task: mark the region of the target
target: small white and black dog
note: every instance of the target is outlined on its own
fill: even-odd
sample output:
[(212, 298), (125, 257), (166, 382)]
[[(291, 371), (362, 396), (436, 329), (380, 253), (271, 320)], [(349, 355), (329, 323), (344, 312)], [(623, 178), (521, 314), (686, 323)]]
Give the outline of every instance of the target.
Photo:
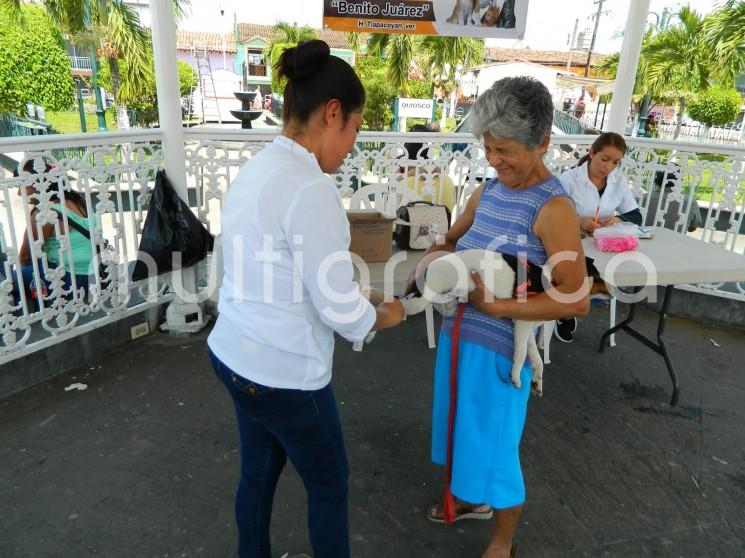
[[(407, 315), (421, 313), (431, 301), (440, 313), (447, 316), (454, 315), (459, 298), (465, 300), (468, 294), (475, 286), (468, 270), (474, 270), (479, 273), (486, 287), (493, 293), (495, 298), (511, 298), (516, 294), (526, 296), (543, 291), (542, 268), (512, 256), (482, 249), (471, 249), (448, 254), (432, 261), (414, 286), (401, 300)], [(512, 384), (517, 388), (521, 387), (520, 373), (527, 356), (533, 372), (531, 383), (533, 391), (538, 395), (542, 395), (543, 364), (533, 331), (543, 321), (514, 320), (514, 350), (511, 377)]]

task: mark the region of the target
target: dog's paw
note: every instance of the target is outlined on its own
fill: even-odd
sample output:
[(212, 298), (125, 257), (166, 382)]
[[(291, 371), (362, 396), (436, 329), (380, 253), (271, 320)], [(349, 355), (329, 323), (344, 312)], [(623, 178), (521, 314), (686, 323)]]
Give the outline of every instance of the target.
[(513, 385), (516, 389), (520, 389), (521, 387), (521, 381), (519, 372), (516, 374), (512, 373), (511, 377), (511, 381)]
[(531, 383), (531, 389), (532, 393), (541, 398), (543, 393), (542, 388), (542, 380), (540, 379), (536, 380), (534, 379)]

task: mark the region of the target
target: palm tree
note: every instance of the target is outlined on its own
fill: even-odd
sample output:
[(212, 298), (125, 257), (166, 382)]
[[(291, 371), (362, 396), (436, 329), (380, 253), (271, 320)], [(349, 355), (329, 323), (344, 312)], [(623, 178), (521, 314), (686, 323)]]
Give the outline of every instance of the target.
[[(422, 40), (422, 46), (425, 52), (426, 67), (430, 68), (435, 81), (439, 82), (440, 88), (444, 90), (446, 96), (451, 94), (457, 86), (457, 74), (460, 68), (471, 66), (483, 62), (483, 40), (465, 37), (451, 37), (429, 36)], [(454, 117), (455, 109), (455, 102), (450, 105), (450, 117)], [(443, 111), (442, 119), (444, 123), (445, 112)]]
[[(264, 55), (270, 66), (274, 68), (284, 50), (291, 48), (304, 41), (318, 39), (318, 34), (316, 30), (307, 26), (303, 26), (291, 25), (285, 22), (279, 22), (273, 26), (272, 39), (265, 49)], [(272, 90), (277, 93), (282, 94), (285, 85), (279, 79), (276, 72), (272, 71)]]
[(729, 85), (737, 78), (745, 73), (745, 1), (727, 0), (721, 8), (710, 15), (704, 23), (704, 29), (706, 33), (705, 41), (710, 50), (714, 53), (719, 71), (719, 76), (724, 85)]
[(368, 53), (373, 56), (378, 56), (386, 60), (387, 70), (387, 75), (395, 89), (404, 94), (408, 93), (408, 82), (410, 74), (418, 71), (414, 53), (416, 48), (415, 39), (412, 35), (404, 34), (372, 34), (368, 40)]
[[(729, 83), (745, 73), (745, 2), (733, 0), (728, 0), (721, 9), (713, 13), (707, 20), (704, 26), (706, 33), (706, 41), (711, 50), (715, 55), (720, 65), (725, 67), (721, 74), (724, 82)], [(740, 144), (745, 140), (745, 121), (741, 131)]]
[[(137, 12), (122, 0), (42, 0), (41, 3), (51, 17), (70, 38), (71, 43), (95, 50), (96, 55), (107, 62), (111, 75), (119, 128), (129, 128), (125, 104), (120, 101), (137, 97), (141, 91), (141, 84), (146, 83), (152, 73), (152, 59), (150, 54), (149, 33), (140, 23)], [(181, 17), (191, 0), (173, 0), (176, 17)], [(8, 7), (16, 12), (21, 0), (0, 0), (0, 6)], [(124, 73), (121, 73), (118, 64), (119, 59), (123, 61)]]
[(679, 24), (664, 29), (649, 39), (645, 49), (645, 61), (643, 86), (654, 99), (669, 99), (677, 104), (676, 126), (673, 139), (679, 136), (687, 101), (698, 92), (708, 88), (710, 77), (716, 70), (705, 44), (703, 31), (704, 19), (695, 11), (683, 6), (678, 14)]

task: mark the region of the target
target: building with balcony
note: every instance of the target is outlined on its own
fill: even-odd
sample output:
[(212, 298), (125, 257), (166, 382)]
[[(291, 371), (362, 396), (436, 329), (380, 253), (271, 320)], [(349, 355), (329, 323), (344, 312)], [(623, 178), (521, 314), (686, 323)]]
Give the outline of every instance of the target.
[[(249, 23), (238, 23), (236, 27), (236, 64), (235, 71), (243, 76), (245, 90), (255, 91), (258, 87), (263, 97), (271, 94), (271, 77), (272, 69), (265, 55), (266, 49), (278, 33), (272, 26)], [(319, 38), (328, 43), (331, 48), (331, 54), (336, 56), (346, 61), (351, 65), (355, 65), (355, 52), (351, 47), (345, 33), (323, 30), (317, 30)]]

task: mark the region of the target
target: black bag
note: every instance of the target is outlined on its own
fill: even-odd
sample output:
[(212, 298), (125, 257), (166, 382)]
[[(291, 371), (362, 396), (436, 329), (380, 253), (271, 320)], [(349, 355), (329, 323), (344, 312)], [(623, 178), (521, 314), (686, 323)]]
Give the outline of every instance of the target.
[[(166, 176), (165, 171), (161, 170), (156, 173), (155, 184), (138, 251), (147, 254), (154, 260), (158, 275), (173, 270), (173, 252), (181, 252), (181, 264), (183, 268), (191, 266), (202, 260), (213, 248), (214, 238), (179, 196)], [(147, 263), (138, 257), (132, 275), (132, 281), (138, 281), (149, 276)]]
[(426, 249), (435, 243), (437, 235), (446, 233), (449, 228), (451, 215), (449, 210), (446, 206), (424, 201), (414, 201), (398, 208), (396, 218), (394, 233), (394, 239), (398, 247), (405, 250), (412, 249)]

